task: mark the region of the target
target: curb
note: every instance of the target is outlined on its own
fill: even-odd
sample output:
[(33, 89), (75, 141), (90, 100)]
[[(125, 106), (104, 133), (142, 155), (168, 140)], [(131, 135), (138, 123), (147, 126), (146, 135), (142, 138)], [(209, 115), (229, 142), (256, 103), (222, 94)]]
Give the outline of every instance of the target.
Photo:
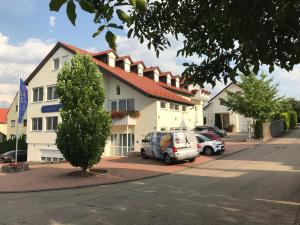
[(136, 178), (125, 180), (120, 181), (110, 182), (99, 184), (94, 184), (79, 186), (68, 187), (56, 188), (50, 188), (35, 190), (15, 191), (0, 191), (0, 194), (15, 194), (30, 193), (41, 192), (52, 191), (56, 191), (72, 189), (78, 189), (92, 187), (101, 186), (105, 186), (115, 184), (126, 183), (136, 181), (149, 179), (162, 176), (173, 174), (187, 170), (192, 168), (196, 168), (200, 165), (204, 165), (213, 161), (225, 158), (241, 152), (252, 148), (256, 148), (256, 147), (261, 144), (257, 144), (252, 147), (251, 148), (247, 147), (228, 154), (226, 155), (221, 155), (204, 162), (196, 164), (186, 168), (181, 169), (177, 171), (169, 173), (163, 173), (155, 175), (152, 175), (140, 178)]

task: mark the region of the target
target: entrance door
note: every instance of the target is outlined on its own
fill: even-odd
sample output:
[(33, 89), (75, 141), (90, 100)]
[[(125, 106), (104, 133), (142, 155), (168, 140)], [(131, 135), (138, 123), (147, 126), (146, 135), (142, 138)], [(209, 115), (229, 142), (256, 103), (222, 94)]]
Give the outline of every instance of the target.
[(125, 133), (121, 134), (112, 134), (111, 137), (112, 152), (112, 156), (127, 156), (130, 151), (134, 151), (134, 134), (129, 133), (128, 136), (128, 140), (127, 138), (127, 134)]

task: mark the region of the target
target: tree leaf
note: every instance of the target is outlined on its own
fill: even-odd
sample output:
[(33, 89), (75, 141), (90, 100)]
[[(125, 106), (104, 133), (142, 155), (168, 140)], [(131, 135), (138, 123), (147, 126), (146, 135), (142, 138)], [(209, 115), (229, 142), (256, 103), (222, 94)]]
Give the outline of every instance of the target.
[(80, 0), (79, 3), (82, 9), (87, 12), (92, 13), (96, 12), (95, 11), (94, 7), (92, 3), (93, 2), (90, 2), (86, 0)]
[(135, 7), (136, 5), (136, 0), (129, 0), (129, 3), (133, 6)]
[(123, 10), (119, 9), (117, 9), (116, 12), (120, 20), (124, 22), (128, 22), (130, 20), (130, 16), (126, 14)]
[(110, 48), (116, 50), (116, 37), (111, 31), (107, 31), (105, 38), (107, 42), (108, 43)]
[(68, 1), (66, 0), (51, 0), (49, 4), (49, 7), (51, 11), (56, 11), (58, 12), (62, 5), (66, 3)]
[(148, 11), (147, 10), (147, 4), (145, 0), (136, 0), (136, 7), (139, 11), (144, 12)]
[(93, 34), (93, 38), (94, 38), (100, 34), (104, 29), (106, 26), (107, 25), (101, 25), (95, 33)]
[(69, 1), (67, 4), (67, 15), (69, 19), (74, 26), (76, 26), (76, 23), (75, 23), (77, 15), (76, 14), (76, 6), (73, 1)]
[(132, 34), (133, 30), (134, 29), (130, 29), (127, 34), (127, 37), (130, 38)]

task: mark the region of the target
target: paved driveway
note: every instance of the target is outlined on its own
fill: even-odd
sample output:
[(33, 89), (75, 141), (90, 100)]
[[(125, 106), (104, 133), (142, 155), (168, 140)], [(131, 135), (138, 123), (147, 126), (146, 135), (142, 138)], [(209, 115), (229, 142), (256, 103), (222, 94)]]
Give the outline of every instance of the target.
[(223, 224), (300, 224), (298, 217), (300, 204), (300, 132), (296, 131), (285, 137), (249, 150), (244, 151), (228, 157), (193, 168), (165, 176), (127, 183), (78, 189), (21, 194), (0, 194), (1, 205), (0, 210), (0, 224), (94, 224), (126, 224), (130, 225), (155, 224), (169, 225), (180, 224)]

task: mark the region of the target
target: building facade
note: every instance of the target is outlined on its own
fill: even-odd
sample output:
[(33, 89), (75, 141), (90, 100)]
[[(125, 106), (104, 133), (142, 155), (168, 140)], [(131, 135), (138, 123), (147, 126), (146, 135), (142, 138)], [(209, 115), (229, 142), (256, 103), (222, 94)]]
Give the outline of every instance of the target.
[[(7, 114), (7, 139), (11, 139), (16, 137), (17, 124), (18, 116), (18, 94), (16, 94), (10, 107)], [(22, 123), (18, 125), (18, 136), (21, 137), (24, 135), (26, 135), (27, 129), (27, 110), (26, 110), (24, 115)]]
[(63, 158), (55, 144), (56, 135), (55, 130), (57, 124), (61, 121), (59, 110), (61, 106), (57, 95), (55, 91), (58, 73), (62, 66), (71, 59), (74, 54), (78, 53), (91, 55), (94, 62), (98, 65), (99, 70), (102, 74), (106, 96), (104, 107), (106, 111), (110, 112), (113, 119), (111, 132), (111, 136), (107, 140), (104, 156), (125, 156), (132, 151), (139, 151), (142, 139), (148, 132), (164, 130), (193, 129), (196, 125), (203, 125), (203, 102), (209, 99), (209, 93), (197, 87), (184, 87), (178, 76), (173, 76), (171, 72), (164, 73), (157, 67), (153, 67), (147, 68), (142, 61), (135, 62), (128, 56), (119, 57), (115, 52), (111, 50), (95, 53), (88, 52), (70, 45), (59, 42), (57, 44), (26, 80), (28, 87), (29, 102), (27, 112), (28, 125), (27, 127), (28, 161), (57, 161)]
[(241, 115), (228, 110), (226, 107), (220, 104), (220, 100), (221, 98), (226, 99), (227, 95), (226, 91), (235, 92), (241, 92), (241, 88), (236, 84), (235, 83), (231, 83), (218, 93), (216, 96), (212, 98), (204, 108), (205, 112), (206, 122), (207, 125), (214, 125), (220, 128), (221, 129), (229, 130), (233, 132), (248, 132), (249, 126), (252, 122), (250, 121), (252, 120)]

